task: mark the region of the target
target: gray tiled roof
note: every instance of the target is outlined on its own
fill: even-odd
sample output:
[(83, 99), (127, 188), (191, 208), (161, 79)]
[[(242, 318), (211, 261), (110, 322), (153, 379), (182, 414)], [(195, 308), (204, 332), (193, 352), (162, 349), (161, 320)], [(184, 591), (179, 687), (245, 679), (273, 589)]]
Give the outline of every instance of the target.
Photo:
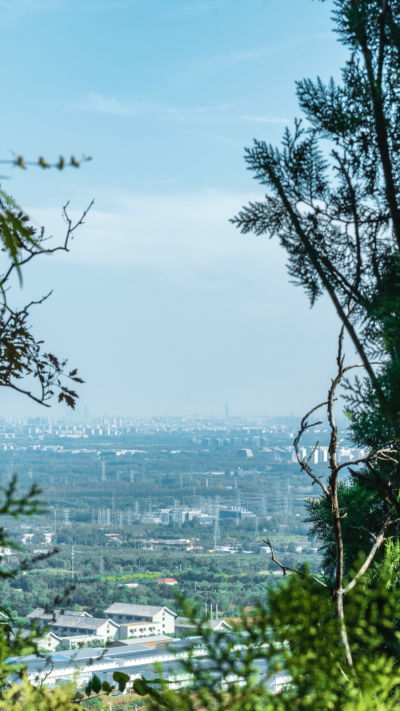
[[(103, 618), (98, 618), (82, 617), (62, 615), (63, 616), (56, 617), (56, 622), (49, 624), (59, 627), (69, 628), (90, 629), (96, 629), (102, 626), (107, 623), (107, 619)], [(113, 624), (116, 625), (115, 621)]]
[(164, 609), (168, 609), (161, 606), (138, 605), (134, 604), (114, 603), (109, 608), (105, 610), (105, 614), (120, 614), (124, 615), (147, 616), (153, 616)]
[[(91, 614), (90, 616), (89, 613), (85, 612), (66, 609), (64, 610), (60, 609), (56, 609), (54, 612), (56, 616), (61, 615), (71, 617), (69, 616), (80, 617), (78, 618), (85, 617), (91, 618)], [(26, 617), (33, 619), (38, 619), (49, 620), (53, 617), (52, 613), (45, 613), (43, 608), (38, 607), (31, 613)]]
[(39, 607), (40, 608), (37, 608), (26, 617), (29, 619), (42, 619), (47, 620), (52, 618), (52, 615), (48, 613), (44, 614), (44, 609)]
[(222, 630), (224, 627), (228, 627), (230, 629), (232, 629), (231, 625), (230, 625), (226, 622), (223, 620), (210, 620), (208, 624), (213, 630), (217, 630), (220, 626)]
[[(41, 619), (47, 622), (50, 627), (56, 626), (66, 628), (93, 629), (97, 629), (107, 622), (107, 618), (96, 618), (83, 616), (71, 615), (66, 613), (62, 614), (56, 611), (54, 615), (48, 614), (45, 615), (42, 608), (37, 608), (34, 612), (27, 616), (32, 619)], [(115, 625), (118, 623), (110, 621)]]

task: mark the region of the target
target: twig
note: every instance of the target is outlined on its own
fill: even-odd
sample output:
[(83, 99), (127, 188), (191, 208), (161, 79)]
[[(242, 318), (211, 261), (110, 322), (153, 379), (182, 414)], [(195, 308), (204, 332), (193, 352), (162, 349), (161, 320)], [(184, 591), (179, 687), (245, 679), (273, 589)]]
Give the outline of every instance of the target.
[(263, 540), (267, 543), (271, 550), (271, 557), (272, 561), (276, 563), (283, 571), (283, 575), (286, 576), (286, 571), (289, 571), (295, 573), (301, 574), (310, 578), (319, 584), (323, 587), (327, 589), (331, 589), (327, 585), (317, 578), (315, 576), (309, 575), (302, 571), (292, 568), (281, 563), (276, 559), (275, 554), (273, 548), (269, 539)]

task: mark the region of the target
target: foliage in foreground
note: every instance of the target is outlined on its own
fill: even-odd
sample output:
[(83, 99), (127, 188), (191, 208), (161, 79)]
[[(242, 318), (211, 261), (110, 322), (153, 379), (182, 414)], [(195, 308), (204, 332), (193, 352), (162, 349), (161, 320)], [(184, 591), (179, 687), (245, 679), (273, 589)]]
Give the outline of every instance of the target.
[[(392, 708), (400, 699), (400, 675), (391, 655), (382, 654), (381, 642), (388, 629), (392, 629), (398, 594), (390, 589), (390, 576), (387, 570), (373, 590), (361, 585), (352, 590), (346, 601), (347, 630), (354, 661), (353, 674), (346, 670), (346, 656), (341, 640), (341, 627), (331, 597), (315, 583), (305, 570), (300, 574), (286, 577), (278, 590), (270, 590), (268, 597), (268, 613), (264, 605), (258, 605), (252, 617), (242, 617), (233, 634), (214, 633), (207, 628), (206, 620), (196, 621), (199, 610), (181, 599), (185, 614), (196, 624), (197, 631), (204, 639), (204, 653), (211, 663), (201, 665), (194, 653), (181, 661), (182, 671), (191, 685), (179, 690), (171, 688), (172, 678), (159, 677), (158, 682), (150, 684), (143, 678), (134, 682), (134, 690), (147, 698), (147, 707), (153, 711), (168, 710), (194, 711), (200, 708), (210, 711), (243, 710), (288, 711), (294, 709), (372, 711)], [(286, 682), (276, 694), (271, 688), (276, 674)]]

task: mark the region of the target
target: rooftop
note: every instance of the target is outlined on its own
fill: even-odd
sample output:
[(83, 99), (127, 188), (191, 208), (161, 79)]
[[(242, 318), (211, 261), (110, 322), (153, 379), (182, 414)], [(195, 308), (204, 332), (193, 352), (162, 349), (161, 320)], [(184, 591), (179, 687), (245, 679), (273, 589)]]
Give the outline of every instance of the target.
[(137, 605), (137, 604), (115, 603), (105, 610), (105, 614), (118, 614), (122, 615), (145, 616), (153, 616), (160, 612), (160, 611), (165, 610), (176, 617), (176, 614), (164, 606)]

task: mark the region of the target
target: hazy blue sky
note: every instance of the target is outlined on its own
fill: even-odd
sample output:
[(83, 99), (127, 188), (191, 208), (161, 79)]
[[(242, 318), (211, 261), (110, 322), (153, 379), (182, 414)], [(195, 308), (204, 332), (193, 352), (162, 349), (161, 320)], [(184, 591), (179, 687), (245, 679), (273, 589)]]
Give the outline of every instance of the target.
[[(86, 381), (81, 400), (91, 411), (140, 415), (161, 414), (222, 413), (227, 401), (232, 413), (299, 413), (324, 395), (332, 373), (337, 324), (331, 305), (322, 303), (311, 311), (301, 290), (288, 284), (284, 256), (277, 244), (260, 237), (240, 235), (227, 221), (245, 202), (263, 194), (244, 166), (243, 150), (255, 137), (276, 143), (298, 112), (294, 81), (305, 76), (337, 76), (346, 55), (332, 32), (331, 3), (297, 0), (0, 0), (2, 115), (2, 158), (14, 151), (30, 159), (89, 154), (95, 159), (78, 171), (1, 170), (13, 180), (1, 182), (28, 211), (30, 215), (56, 235), (62, 235), (61, 206), (69, 199), (75, 216), (95, 197), (95, 204), (67, 257), (47, 259), (25, 274), (24, 297), (38, 296), (54, 286), (53, 299), (38, 310), (33, 323), (51, 349), (78, 365)], [(3, 392), (3, 413), (38, 412), (19, 397)]]

